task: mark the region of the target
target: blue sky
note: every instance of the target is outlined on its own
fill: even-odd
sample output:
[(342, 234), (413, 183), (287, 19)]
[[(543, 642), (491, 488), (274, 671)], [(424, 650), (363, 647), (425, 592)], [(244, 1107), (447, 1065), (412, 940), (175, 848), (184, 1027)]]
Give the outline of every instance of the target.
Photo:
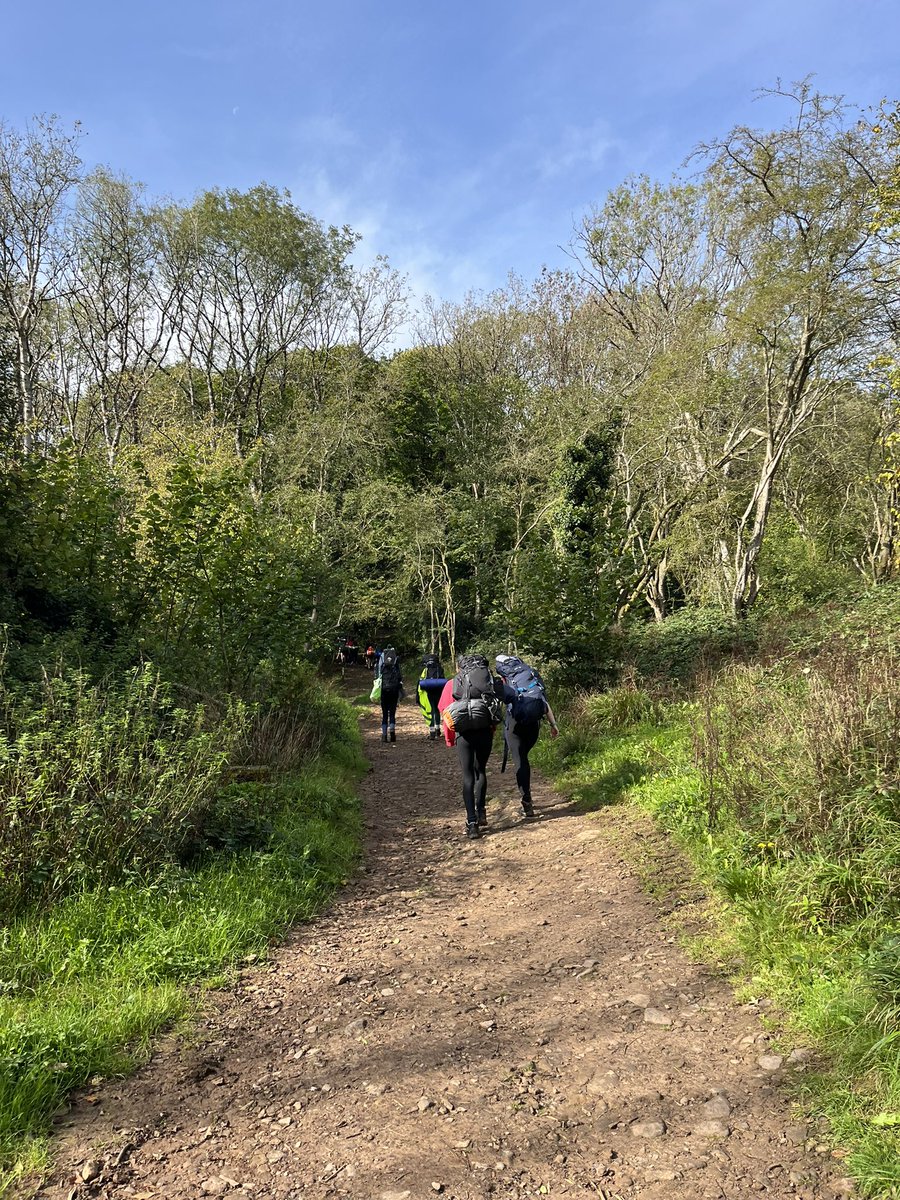
[(630, 172), (667, 177), (696, 145), (743, 121), (766, 126), (777, 115), (770, 102), (753, 102), (754, 89), (815, 73), (817, 86), (864, 105), (900, 96), (900, 4), (892, 0), (469, 0), (438, 4), (432, 0), (333, 0), (328, 6), (299, 0), (188, 0), (138, 4), (124, 0), (51, 0), (37, 6), (4, 6), (5, 51), (0, 69), (0, 118), (21, 125), (34, 112), (53, 112), (84, 124), (86, 162), (101, 162), (144, 182), (151, 192), (186, 199), (207, 186), (248, 187), (262, 179), (290, 190), (297, 204), (325, 221), (350, 224), (364, 236), (361, 258), (383, 252), (408, 275), (415, 291), (452, 299), (503, 284), (510, 269), (531, 278), (544, 265), (563, 266), (575, 222)]

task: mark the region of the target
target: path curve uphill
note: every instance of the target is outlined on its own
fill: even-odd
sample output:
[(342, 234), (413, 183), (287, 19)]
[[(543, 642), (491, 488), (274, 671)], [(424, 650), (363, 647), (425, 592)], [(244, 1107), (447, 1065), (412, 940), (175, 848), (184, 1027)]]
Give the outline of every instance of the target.
[(41, 1197), (180, 1198), (230, 1194), (266, 1200), (345, 1198), (356, 1200), (481, 1200), (489, 1196), (672, 1198), (822, 1197), (835, 1194), (824, 1149), (793, 1116), (781, 1080), (795, 1065), (770, 1051), (757, 1009), (739, 1006), (727, 986), (685, 956), (662, 925), (658, 913), (595, 820), (580, 816), (538, 780), (534, 796), (540, 820), (522, 823), (510, 774), (500, 776), (496, 745), (489, 777), (489, 834), (466, 842), (455, 754), (427, 738), (417, 710), (409, 702), (400, 709), (397, 744), (382, 745), (371, 713), (363, 720), (372, 770), (362, 786), (366, 831), (364, 868), (323, 918), (297, 930), (269, 963), (244, 971), (235, 989), (215, 995), (190, 1033), (171, 1037), (137, 1078), (107, 1083), (75, 1104), (59, 1133), (57, 1177)]

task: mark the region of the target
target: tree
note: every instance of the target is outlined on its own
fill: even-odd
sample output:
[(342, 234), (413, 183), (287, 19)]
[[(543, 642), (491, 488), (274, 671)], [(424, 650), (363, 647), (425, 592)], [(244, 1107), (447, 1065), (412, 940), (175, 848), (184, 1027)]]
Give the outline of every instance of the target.
[(719, 545), (721, 565), (729, 584), (731, 608), (739, 618), (751, 609), (760, 589), (760, 557), (778, 475), (802, 432), (835, 394), (863, 374), (879, 312), (874, 269), (881, 247), (876, 228), (873, 182), (882, 170), (873, 140), (838, 98), (819, 95), (804, 81), (788, 92), (775, 91), (793, 107), (793, 119), (775, 131), (761, 132), (742, 125), (708, 148), (710, 182), (727, 217), (716, 236), (717, 248), (735, 277), (722, 314), (736, 349), (733, 369), (745, 382), (755, 444), (754, 474), (746, 474), (747, 496), (735, 508)]
[(110, 463), (114, 462), (124, 434), (134, 443), (140, 441), (140, 403), (155, 375), (162, 369), (172, 338), (172, 294), (159, 269), (161, 242), (157, 214), (144, 203), (139, 186), (98, 169), (82, 183), (71, 224), (70, 294), (66, 310), (77, 351), (85, 365), (83, 384), (97, 409), (102, 438)]
[(583, 277), (601, 317), (608, 344), (605, 388), (617, 410), (616, 483), (620, 513), (621, 548), (616, 558), (616, 620), (621, 620), (638, 600), (644, 598), (658, 621), (667, 616), (672, 537), (681, 518), (703, 493), (715, 473), (729, 472), (736, 457), (744, 454), (751, 435), (745, 424), (745, 410), (729, 381), (730, 347), (723, 334), (721, 314), (734, 279), (731, 265), (716, 253), (714, 234), (723, 219), (715, 197), (702, 182), (697, 186), (674, 181), (668, 188), (639, 177), (611, 193), (605, 205), (587, 216), (576, 242)]
[(68, 250), (63, 221), (63, 209), (66, 196), (79, 177), (80, 161), (78, 155), (79, 129), (64, 130), (55, 117), (37, 117), (22, 133), (0, 124), (0, 325), (5, 327), (15, 347), (17, 405), (24, 451), (31, 452), (37, 439), (45, 440), (53, 432), (42, 428), (41, 393), (41, 365), (48, 348), (47, 325), (51, 307), (59, 300)]
[(238, 455), (246, 458), (250, 445), (270, 431), (270, 405), (285, 402), (289, 355), (312, 339), (319, 311), (333, 288), (347, 285), (346, 258), (356, 239), (349, 229), (326, 228), (292, 203), (289, 195), (262, 183), (244, 193), (235, 190), (206, 192), (188, 209), (171, 208), (167, 215), (163, 262), (164, 281), (174, 294), (175, 345), (193, 370), (182, 376), (194, 411), (206, 411), (212, 424), (231, 430)]

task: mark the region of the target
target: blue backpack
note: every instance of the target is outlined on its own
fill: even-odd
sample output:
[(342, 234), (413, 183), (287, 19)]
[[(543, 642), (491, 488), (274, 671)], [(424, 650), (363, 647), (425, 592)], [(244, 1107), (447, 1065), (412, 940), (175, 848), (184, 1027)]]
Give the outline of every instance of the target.
[(496, 671), (504, 681), (516, 694), (510, 705), (510, 711), (515, 724), (537, 724), (546, 713), (546, 694), (544, 684), (539, 674), (522, 660), (514, 656), (501, 656), (496, 659)]

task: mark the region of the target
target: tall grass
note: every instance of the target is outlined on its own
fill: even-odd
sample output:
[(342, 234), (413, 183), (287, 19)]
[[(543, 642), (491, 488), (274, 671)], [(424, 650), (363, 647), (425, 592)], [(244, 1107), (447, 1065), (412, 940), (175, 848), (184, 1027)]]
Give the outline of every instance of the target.
[(832, 927), (846, 921), (877, 927), (900, 916), (900, 662), (892, 652), (859, 654), (843, 646), (829, 648), (812, 660), (793, 660), (767, 667), (731, 667), (702, 695), (695, 727), (695, 742), (709, 808), (709, 825), (730, 824), (744, 833), (744, 857), (751, 871), (765, 863), (769, 892), (774, 878), (783, 874), (798, 894), (805, 922)]

